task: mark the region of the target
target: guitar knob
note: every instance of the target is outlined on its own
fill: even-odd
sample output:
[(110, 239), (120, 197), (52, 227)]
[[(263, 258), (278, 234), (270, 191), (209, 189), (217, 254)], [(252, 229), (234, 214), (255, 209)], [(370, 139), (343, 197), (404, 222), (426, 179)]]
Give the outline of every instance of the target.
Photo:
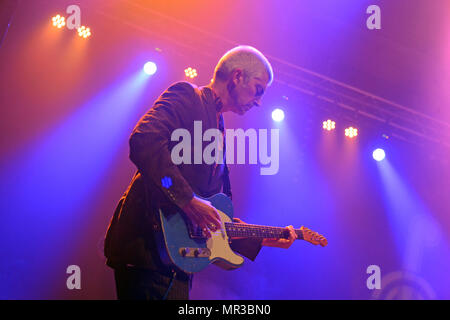
[(199, 253), (199, 251), (200, 250), (196, 249), (194, 251), (194, 256), (197, 257), (198, 257)]
[(185, 257), (188, 251), (186, 248), (182, 248), (180, 251), (181, 256), (184, 257)]

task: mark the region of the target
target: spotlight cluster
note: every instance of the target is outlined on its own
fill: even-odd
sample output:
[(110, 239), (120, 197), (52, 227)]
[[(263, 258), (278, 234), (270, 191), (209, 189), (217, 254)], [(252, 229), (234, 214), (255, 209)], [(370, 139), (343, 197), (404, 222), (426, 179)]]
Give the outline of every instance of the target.
[(331, 120), (328, 119), (327, 121), (323, 121), (323, 129), (330, 131), (335, 129), (335, 122)]
[(345, 136), (350, 137), (348, 138), (353, 138), (357, 136), (358, 134), (358, 130), (356, 128), (350, 127), (345, 129)]
[(77, 29), (78, 33), (79, 36), (85, 38), (89, 37), (91, 35), (90, 28), (84, 27), (86, 26), (81, 26), (81, 27)]
[[(329, 119), (325, 121), (323, 121), (323, 129), (329, 131), (334, 130), (336, 127), (336, 122)], [(347, 136), (349, 138), (353, 138), (357, 136), (358, 134), (358, 129), (351, 127), (349, 127), (345, 129), (345, 136)]]
[(188, 68), (184, 70), (186, 77), (188, 77), (192, 79), (196, 77), (198, 75), (196, 69), (194, 69), (190, 67), (188, 67)]
[(57, 27), (59, 29), (65, 26), (65, 18), (61, 16), (58, 14), (52, 18), (52, 22), (53, 26)]

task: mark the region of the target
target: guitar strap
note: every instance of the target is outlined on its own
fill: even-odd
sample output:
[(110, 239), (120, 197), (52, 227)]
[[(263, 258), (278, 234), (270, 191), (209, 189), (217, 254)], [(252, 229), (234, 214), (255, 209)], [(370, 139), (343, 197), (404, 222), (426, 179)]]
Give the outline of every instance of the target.
[(229, 170), (228, 166), (226, 162), (226, 143), (224, 125), (223, 115), (221, 114), (220, 113), (219, 120), (219, 129), (222, 133), (223, 137), (223, 150), (224, 168), (224, 172), (222, 177), (223, 179), (223, 193), (225, 194), (232, 199), (231, 185), (229, 175)]
[(231, 185), (229, 175), (229, 171), (228, 167), (225, 162), (225, 166), (223, 178), (223, 190), (224, 194), (225, 194), (232, 199)]

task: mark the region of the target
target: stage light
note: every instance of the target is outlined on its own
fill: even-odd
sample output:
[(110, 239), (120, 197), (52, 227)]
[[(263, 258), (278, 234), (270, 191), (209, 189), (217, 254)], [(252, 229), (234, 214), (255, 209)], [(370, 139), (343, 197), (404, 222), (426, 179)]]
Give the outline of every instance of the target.
[(285, 116), (284, 111), (278, 108), (277, 108), (272, 111), (272, 119), (277, 122), (282, 122)]
[(54, 26), (60, 29), (61, 28), (65, 26), (65, 18), (61, 16), (59, 14), (55, 16), (52, 19), (53, 26)]
[(377, 161), (382, 161), (385, 157), (385, 151), (383, 149), (377, 148), (377, 149), (373, 151), (373, 158)]
[(323, 121), (323, 129), (330, 131), (335, 129), (335, 122), (331, 120), (326, 120), (328, 121)]
[(90, 36), (91, 36), (90, 28), (84, 27), (86, 26), (82, 26), (76, 30), (78, 30), (78, 35), (81, 37), (86, 38)]
[(358, 134), (358, 130), (356, 128), (350, 127), (345, 129), (345, 136), (350, 137), (348, 138), (353, 138), (357, 136)]
[(143, 68), (145, 73), (149, 75), (152, 75), (156, 73), (157, 69), (157, 67), (155, 63), (153, 62), (146, 62)]
[(188, 77), (192, 79), (196, 77), (198, 75), (196, 69), (194, 69), (190, 67), (189, 67), (184, 70), (186, 77)]

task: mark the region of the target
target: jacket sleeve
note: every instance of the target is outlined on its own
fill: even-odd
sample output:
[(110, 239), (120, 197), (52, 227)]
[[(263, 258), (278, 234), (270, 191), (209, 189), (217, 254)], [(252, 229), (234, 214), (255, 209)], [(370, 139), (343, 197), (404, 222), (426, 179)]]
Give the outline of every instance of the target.
[(140, 120), (134, 129), (129, 140), (130, 150), (130, 158), (144, 177), (152, 182), (161, 189), (168, 199), (181, 208), (185, 206), (193, 197), (193, 191), (188, 183), (184, 178), (177, 167), (172, 161), (169, 146), (172, 133), (175, 129), (185, 127), (184, 122), (190, 118), (190, 113), (193, 113), (189, 109), (196, 97), (195, 89), (190, 84), (183, 82), (179, 82), (168, 88), (155, 102), (153, 106)]

